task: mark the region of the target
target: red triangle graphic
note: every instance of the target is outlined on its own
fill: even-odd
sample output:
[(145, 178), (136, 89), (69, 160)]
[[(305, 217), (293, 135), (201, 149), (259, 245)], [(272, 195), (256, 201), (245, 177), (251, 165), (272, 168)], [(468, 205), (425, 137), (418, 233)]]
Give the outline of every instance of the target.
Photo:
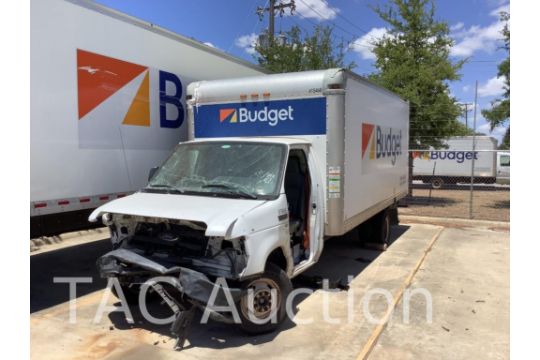
[(362, 158), (363, 158), (370, 141), (372, 133), (373, 133), (374, 125), (370, 124), (363, 123), (362, 126)]
[(140, 74), (147, 69), (147, 67), (90, 52), (77, 49), (77, 69), (78, 91), (78, 110), (80, 119)]

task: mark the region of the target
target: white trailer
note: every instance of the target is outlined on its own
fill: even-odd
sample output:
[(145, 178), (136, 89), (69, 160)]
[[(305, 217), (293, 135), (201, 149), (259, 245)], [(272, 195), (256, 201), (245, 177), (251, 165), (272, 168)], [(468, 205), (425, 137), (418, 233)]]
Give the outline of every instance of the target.
[[(284, 317), (286, 298), (291, 289), (290, 280), (317, 262), (323, 250), (325, 238), (348, 233), (384, 247), (388, 242), (391, 217), (399, 200), (407, 194), (409, 110), (406, 101), (351, 72), (341, 69), (324, 70), (191, 83), (187, 90), (190, 141), (179, 144), (168, 159), (151, 174), (148, 186), (137, 193), (111, 202), (95, 210), (89, 220), (102, 219), (110, 228), (114, 250), (100, 259), (101, 275), (115, 277), (131, 292), (134, 284), (147, 281), (139, 275), (141, 268), (149, 272), (145, 276), (167, 275), (178, 281), (177, 289), (191, 305), (205, 308), (216, 286), (211, 279), (226, 277), (244, 330), (257, 333), (274, 329)], [(237, 321), (228, 314), (218, 313), (215, 318), (225, 321)], [(276, 310), (278, 322), (270, 321), (269, 315)], [(248, 296), (249, 289), (256, 289), (255, 299)]]
[(31, 8), (31, 235), (35, 236), (71, 230), (88, 225), (87, 218), (90, 211), (108, 201), (125, 195), (144, 186), (149, 168), (160, 164), (176, 144), (187, 139), (185, 93), (187, 84), (195, 80), (257, 75), (266, 73), (261, 68), (211, 47), (148, 23), (107, 8), (90, 1), (32, 0)]
[(420, 180), (426, 183), (431, 183), (433, 188), (440, 188), (445, 184), (468, 183), (471, 181), (473, 161), (474, 161), (474, 183), (494, 184), (497, 174), (497, 140), (488, 136), (474, 136), (476, 144), (473, 151), (473, 136), (466, 136), (464, 137), (452, 137), (445, 141), (446, 148), (412, 151), (414, 160), (413, 165), (413, 180)]

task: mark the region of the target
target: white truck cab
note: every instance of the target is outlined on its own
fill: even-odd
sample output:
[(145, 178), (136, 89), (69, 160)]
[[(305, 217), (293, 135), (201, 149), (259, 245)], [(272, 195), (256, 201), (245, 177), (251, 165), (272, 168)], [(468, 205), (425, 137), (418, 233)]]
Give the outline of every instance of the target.
[(504, 184), (510, 184), (510, 152), (497, 152), (497, 183)]
[[(249, 332), (259, 333), (275, 329), (285, 315), (285, 301), (292, 287), (290, 280), (317, 262), (323, 250), (325, 238), (352, 232), (361, 237), (384, 244), (388, 241), (390, 222), (398, 201), (407, 194), (408, 104), (395, 95), (346, 70), (326, 70), (192, 83), (188, 88), (187, 95), (190, 141), (179, 144), (164, 163), (150, 174), (148, 185), (135, 194), (109, 203), (95, 210), (90, 217), (91, 222), (100, 219), (110, 227), (114, 250), (97, 261), (103, 276), (116, 277), (127, 291), (150, 276), (165, 275), (174, 278), (178, 285), (168, 291), (181, 293), (187, 307), (207, 308), (217, 278), (225, 278), (234, 301), (238, 307), (242, 328)], [(232, 322), (226, 314), (215, 312), (215, 319)], [(228, 298), (219, 296), (217, 303), (224, 304)], [(269, 314), (277, 315), (277, 321), (269, 321)]]

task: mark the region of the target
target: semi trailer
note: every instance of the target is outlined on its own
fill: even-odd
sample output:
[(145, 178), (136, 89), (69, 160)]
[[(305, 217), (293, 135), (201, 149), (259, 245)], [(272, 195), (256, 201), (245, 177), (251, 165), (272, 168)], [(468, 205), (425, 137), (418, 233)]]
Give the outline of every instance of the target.
[[(138, 192), (99, 207), (90, 216), (91, 221), (102, 221), (110, 227), (113, 250), (99, 259), (98, 264), (102, 276), (117, 279), (122, 292), (136, 297), (142, 283), (155, 276), (170, 278), (169, 284), (155, 290), (170, 303), (177, 303), (178, 319), (193, 308), (201, 308), (219, 321), (238, 322), (246, 332), (257, 333), (274, 330), (285, 317), (285, 303), (291, 288), (291, 279), (317, 263), (323, 251), (326, 239), (346, 234), (383, 245), (388, 243), (391, 223), (399, 200), (407, 194), (409, 111), (408, 102), (346, 69), (323, 70), (197, 82), (190, 84), (187, 90), (189, 140), (178, 145), (163, 164), (150, 172), (148, 184)], [(217, 279), (226, 279), (230, 296), (213, 297)], [(233, 301), (238, 316), (213, 310), (214, 305), (223, 306), (228, 300)]]
[(31, 80), (30, 161), (31, 165), (30, 212), (31, 236), (51, 235), (88, 227), (87, 217), (93, 209), (113, 199), (124, 196), (144, 186), (149, 169), (161, 163), (178, 142), (187, 140), (187, 129), (185, 95), (187, 84), (196, 80), (258, 75), (266, 73), (262, 68), (191, 39), (92, 2), (80, 0), (32, 0), (31, 5)]

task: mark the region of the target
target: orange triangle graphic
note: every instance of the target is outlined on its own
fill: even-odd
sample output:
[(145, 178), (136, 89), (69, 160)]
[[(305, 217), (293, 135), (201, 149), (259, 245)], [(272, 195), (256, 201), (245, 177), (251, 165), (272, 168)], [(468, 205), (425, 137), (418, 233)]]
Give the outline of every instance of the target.
[(131, 104), (125, 117), (122, 124), (127, 125), (145, 126), (148, 127), (150, 126), (150, 118), (149, 95), (149, 72), (146, 72), (143, 80), (132, 103)]
[(219, 117), (220, 121), (221, 122), (225, 121), (235, 110), (236, 109), (220, 109)]
[(362, 159), (364, 156), (373, 132), (374, 125), (370, 124), (363, 123), (362, 126)]
[(83, 50), (77, 49), (78, 112), (79, 120), (144, 71), (148, 69), (147, 67), (135, 64)]

